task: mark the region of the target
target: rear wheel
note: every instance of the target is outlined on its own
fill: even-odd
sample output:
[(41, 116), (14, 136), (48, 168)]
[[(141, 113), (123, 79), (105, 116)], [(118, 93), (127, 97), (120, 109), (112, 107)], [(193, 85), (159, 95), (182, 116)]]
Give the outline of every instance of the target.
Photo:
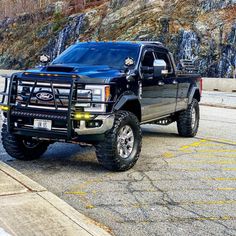
[(113, 127), (105, 136), (105, 140), (97, 145), (96, 146), (96, 152), (98, 160), (105, 168), (114, 171), (124, 171), (129, 169), (133, 167), (137, 161), (139, 157), (141, 150), (142, 137), (141, 130), (139, 122), (137, 118), (133, 113), (126, 111), (117, 111)]
[(177, 126), (179, 135), (185, 137), (193, 137), (197, 134), (199, 126), (200, 115), (199, 104), (197, 100), (195, 99), (193, 99), (192, 103), (188, 106), (187, 110), (181, 112), (178, 117), (177, 122)]
[(14, 158), (21, 160), (32, 160), (40, 158), (46, 151), (50, 143), (34, 140), (30, 137), (19, 136), (12, 134), (7, 131), (7, 125), (3, 123), (2, 132), (2, 143), (4, 148), (8, 154)]

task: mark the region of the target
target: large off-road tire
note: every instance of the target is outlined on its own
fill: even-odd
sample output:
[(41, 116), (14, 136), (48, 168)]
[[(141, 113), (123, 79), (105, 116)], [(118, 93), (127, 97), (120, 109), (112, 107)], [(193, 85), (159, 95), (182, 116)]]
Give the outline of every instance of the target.
[(96, 152), (98, 161), (103, 165), (106, 169), (114, 171), (124, 171), (129, 169), (133, 167), (137, 161), (140, 155), (142, 143), (142, 134), (139, 121), (136, 116), (132, 113), (127, 111), (118, 111), (115, 115), (115, 119), (114, 124), (112, 129), (105, 134), (105, 140), (96, 145)]
[(192, 99), (194, 100), (189, 105), (187, 109), (187, 110), (180, 112), (177, 119), (177, 126), (179, 135), (183, 137), (193, 137), (197, 134), (199, 126), (200, 115), (199, 104), (197, 100), (196, 99)]
[(47, 149), (49, 145), (49, 143), (32, 140), (32, 139), (27, 137), (19, 136), (12, 134), (7, 131), (7, 125), (3, 123), (2, 130), (2, 143), (4, 148), (9, 155), (14, 158), (21, 160), (26, 160), (26, 161), (30, 160), (34, 160), (40, 158)]

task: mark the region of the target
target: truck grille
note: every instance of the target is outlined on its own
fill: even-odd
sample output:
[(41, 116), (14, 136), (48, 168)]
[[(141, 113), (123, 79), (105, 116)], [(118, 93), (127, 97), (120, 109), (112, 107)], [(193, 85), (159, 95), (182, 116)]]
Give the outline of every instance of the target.
[(28, 108), (26, 107), (45, 109), (56, 110), (60, 110), (67, 111), (70, 104), (70, 96), (74, 95), (71, 93), (73, 84), (67, 84), (50, 82), (34, 81), (35, 82), (20, 80), (17, 85), (17, 90), (16, 103), (17, 107)]

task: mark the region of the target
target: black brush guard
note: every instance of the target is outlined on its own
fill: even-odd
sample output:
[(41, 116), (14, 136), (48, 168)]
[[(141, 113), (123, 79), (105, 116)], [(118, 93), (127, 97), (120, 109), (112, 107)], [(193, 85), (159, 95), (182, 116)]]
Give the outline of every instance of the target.
[[(7, 118), (8, 130), (10, 132), (18, 135), (57, 140), (76, 141), (86, 142), (101, 139), (100, 135), (91, 137), (80, 137), (74, 132), (74, 128), (78, 126), (79, 122), (73, 119), (75, 112), (83, 112), (85, 108), (75, 108), (75, 103), (103, 104), (110, 105), (114, 104), (114, 101), (101, 102), (97, 101), (81, 101), (77, 99), (77, 89), (84, 89), (86, 85), (93, 84), (95, 83), (83, 83), (79, 82), (79, 78), (77, 79), (67, 76), (56, 77), (54, 78), (50, 76), (44, 76), (37, 74), (33, 76), (22, 76), (19, 78), (16, 74), (12, 76), (4, 76), (4, 90), (0, 92), (1, 99), (0, 101), (0, 105), (10, 107), (9, 111), (4, 112), (5, 117)], [(35, 88), (42, 87), (37, 85), (41, 83), (50, 84), (45, 88), (49, 88), (53, 91), (53, 98), (54, 104), (51, 109), (43, 108), (37, 108), (37, 104), (32, 108), (30, 99), (33, 97)], [(17, 126), (16, 127), (17, 119), (23, 119), (23, 123), (25, 119), (40, 119), (51, 120), (54, 122), (63, 122), (67, 125), (61, 129), (53, 130), (46, 130), (34, 129), (33, 127)], [(34, 84), (30, 92), (29, 98), (24, 107), (20, 106), (16, 102), (18, 94), (17, 86), (22, 82), (30, 82)], [(54, 92), (55, 91), (54, 84), (59, 84), (63, 90), (63, 84), (67, 90), (69, 85), (68, 103), (64, 111), (60, 110), (60, 106), (57, 105), (56, 100), (58, 100), (57, 96)], [(110, 112), (102, 113), (94, 113), (90, 113), (95, 117), (99, 115), (107, 115), (111, 114)]]

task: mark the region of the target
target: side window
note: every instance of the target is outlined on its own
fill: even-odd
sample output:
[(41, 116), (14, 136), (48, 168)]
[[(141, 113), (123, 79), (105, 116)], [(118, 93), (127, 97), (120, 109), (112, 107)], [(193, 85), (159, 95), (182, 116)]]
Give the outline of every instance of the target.
[(155, 58), (154, 57), (154, 53), (151, 51), (147, 51), (144, 56), (144, 57), (142, 61), (142, 66), (147, 67), (153, 67)]
[(173, 70), (172, 69), (172, 68), (169, 57), (168, 58), (168, 54), (161, 52), (155, 52), (155, 55), (156, 59), (161, 59), (165, 61), (167, 65), (167, 69), (170, 74)]

